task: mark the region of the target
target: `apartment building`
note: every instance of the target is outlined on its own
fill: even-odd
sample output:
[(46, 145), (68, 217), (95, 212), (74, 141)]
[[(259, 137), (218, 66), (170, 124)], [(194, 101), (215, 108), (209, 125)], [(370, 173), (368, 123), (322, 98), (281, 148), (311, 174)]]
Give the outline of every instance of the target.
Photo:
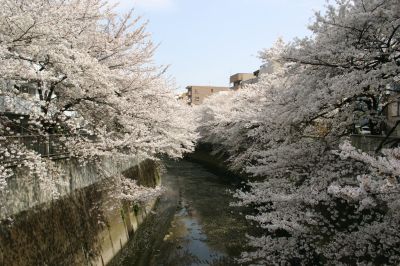
[(256, 73), (237, 73), (231, 76), (230, 77), (230, 84), (232, 84), (232, 89), (235, 90), (241, 89), (243, 85), (248, 84), (256, 83), (257, 79)]
[(259, 75), (267, 73), (272, 73), (274, 68), (280, 66), (266, 63), (257, 70), (252, 73), (237, 73), (231, 76), (229, 82), (230, 80), (231, 87), (204, 86), (196, 86), (192, 85), (186, 87), (187, 91), (186, 93), (179, 96), (178, 97), (179, 100), (186, 102), (190, 105), (198, 105), (203, 103), (204, 99), (213, 94), (222, 91), (237, 90), (241, 89), (244, 85), (256, 83), (259, 79)]
[(272, 63), (268, 62), (260, 66), (260, 68), (252, 73), (237, 73), (231, 76), (230, 75), (230, 79), (231, 89), (236, 90), (243, 88), (244, 85), (257, 83), (259, 79), (259, 76), (263, 74), (269, 74), (273, 73), (274, 70), (280, 67), (281, 67), (279, 63)]
[(223, 91), (228, 91), (231, 89), (228, 87), (206, 86), (196, 86), (192, 85), (186, 87), (187, 91), (187, 97), (189, 106), (190, 105), (198, 105), (202, 103), (209, 96), (215, 93), (217, 93)]

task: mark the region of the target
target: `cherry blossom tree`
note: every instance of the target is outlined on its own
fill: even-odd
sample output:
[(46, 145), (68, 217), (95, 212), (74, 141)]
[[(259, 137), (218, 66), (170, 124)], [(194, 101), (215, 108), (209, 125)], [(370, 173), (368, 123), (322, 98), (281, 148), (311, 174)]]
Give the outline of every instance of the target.
[[(201, 128), (202, 140), (210, 142), (225, 153), (229, 154), (232, 167), (241, 169), (257, 177), (257, 181), (250, 182), (245, 190), (236, 192), (237, 204), (254, 207), (254, 213), (246, 218), (256, 221), (266, 232), (262, 237), (251, 237), (249, 242), (255, 251), (243, 254), (241, 261), (259, 264), (333, 264), (337, 265), (374, 264), (398, 264), (400, 260), (399, 207), (399, 196), (398, 173), (399, 161), (398, 148), (382, 150), (369, 154), (356, 149), (350, 144), (348, 136), (353, 132), (354, 126), (366, 120), (373, 133), (381, 134), (386, 117), (384, 113), (389, 103), (388, 95), (399, 81), (400, 67), (400, 6), (397, 0), (353, 0), (341, 1), (329, 6), (325, 14), (317, 13), (315, 23), (310, 26), (313, 36), (298, 40), (286, 45), (279, 40), (273, 48), (261, 52), (261, 57), (274, 67), (274, 71), (260, 77), (257, 84), (247, 86), (244, 90), (228, 99), (229, 104), (214, 107), (211, 102), (219, 102), (217, 98), (211, 99), (202, 114), (213, 118)], [(234, 110), (240, 110), (238, 115)]]
[[(14, 102), (13, 115), (0, 113), (0, 188), (5, 189), (7, 179), (15, 173), (15, 166), (29, 168), (31, 172), (48, 180), (55, 178), (43, 170), (54, 164), (29, 143), (18, 137), (22, 130), (39, 144), (57, 136), (53, 141), (54, 149), (65, 156), (89, 160), (103, 156), (155, 158), (163, 154), (174, 157), (181, 157), (184, 153), (192, 150), (196, 139), (195, 128), (190, 109), (176, 101), (172, 89), (174, 85), (164, 77), (165, 68), (156, 66), (152, 60), (155, 49), (150, 36), (146, 31), (146, 24), (131, 12), (121, 16), (113, 11), (113, 6), (102, 0), (35, 0), (31, 1), (9, 0), (0, 0), (0, 63), (1, 98)], [(38, 168), (39, 163), (46, 166)]]

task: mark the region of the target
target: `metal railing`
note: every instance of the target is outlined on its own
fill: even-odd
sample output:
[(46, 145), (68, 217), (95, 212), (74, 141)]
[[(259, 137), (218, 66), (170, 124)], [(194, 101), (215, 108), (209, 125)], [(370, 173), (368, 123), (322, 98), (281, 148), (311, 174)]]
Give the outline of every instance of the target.
[[(55, 134), (51, 134), (47, 135), (18, 135), (0, 136), (0, 145), (5, 146), (15, 144), (21, 144), (28, 149), (36, 152), (43, 157), (55, 160), (69, 157), (70, 153), (65, 145), (65, 138), (72, 137), (71, 135)], [(14, 156), (9, 159), (2, 162), (10, 165), (17, 164), (21, 160)], [(93, 136), (86, 135), (90, 140)]]

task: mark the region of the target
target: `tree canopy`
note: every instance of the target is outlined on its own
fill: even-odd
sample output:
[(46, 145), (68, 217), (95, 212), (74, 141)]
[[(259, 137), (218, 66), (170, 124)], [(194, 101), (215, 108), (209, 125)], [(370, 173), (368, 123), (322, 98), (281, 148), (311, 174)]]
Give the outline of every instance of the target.
[(53, 179), (54, 175), (48, 173), (53, 163), (24, 141), (26, 135), (39, 142), (45, 142), (54, 137), (55, 146), (69, 157), (95, 159), (101, 156), (136, 156), (146, 158), (156, 158), (163, 154), (173, 157), (181, 157), (184, 153), (192, 150), (196, 136), (192, 119), (184, 119), (191, 116), (191, 110), (176, 100), (173, 91), (174, 84), (164, 76), (165, 68), (155, 65), (152, 58), (156, 47), (146, 29), (146, 22), (130, 12), (122, 16), (114, 12), (114, 8), (107, 1), (95, 0), (35, 0), (31, 1), (9, 0), (0, 0), (0, 68), (1, 96), (4, 101), (11, 101), (15, 106), (8, 113), (4, 112), (0, 114), (0, 187), (4, 189), (8, 177), (12, 176), (15, 165), (28, 168), (37, 175)]
[(279, 39), (273, 48), (262, 51), (260, 55), (274, 71), (260, 76), (258, 82), (230, 96), (223, 105), (219, 104), (221, 96), (212, 97), (201, 109), (199, 131), (203, 141), (214, 144), (215, 151), (228, 154), (231, 167), (255, 175), (258, 181), (249, 182), (246, 190), (236, 192), (237, 204), (256, 207), (255, 213), (246, 218), (256, 221), (265, 232), (262, 237), (250, 237), (249, 242), (255, 252), (243, 253), (241, 261), (263, 265), (287, 263), (292, 264), (398, 264), (400, 260), (399, 209), (399, 148), (379, 150), (375, 153), (362, 152), (352, 146), (349, 138), (355, 127), (365, 121), (374, 135), (392, 131), (392, 127), (384, 128), (387, 123), (385, 111), (390, 103), (390, 97), (400, 80), (400, 6), (397, 0), (353, 0), (339, 1), (327, 7), (326, 14), (317, 13), (315, 21), (310, 27), (314, 35), (285, 44)]

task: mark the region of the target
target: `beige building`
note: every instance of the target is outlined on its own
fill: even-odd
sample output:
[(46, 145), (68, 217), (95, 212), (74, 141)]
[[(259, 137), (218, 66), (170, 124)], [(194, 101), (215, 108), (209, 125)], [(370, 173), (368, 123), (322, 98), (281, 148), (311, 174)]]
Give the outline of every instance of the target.
[(230, 82), (233, 90), (237, 90), (242, 88), (244, 85), (257, 83), (259, 79), (259, 76), (265, 74), (270, 74), (281, 67), (280, 63), (274, 62), (268, 62), (260, 66), (260, 68), (252, 73), (238, 73), (234, 75), (230, 76)]
[(188, 104), (191, 105), (198, 105), (202, 103), (203, 103), (204, 99), (213, 94), (218, 92), (225, 91), (229, 91), (230, 89), (229, 87), (225, 87), (207, 86), (195, 86), (191, 85), (186, 87), (187, 91)]
[(182, 102), (187, 104), (188, 102), (188, 96), (186, 91), (185, 93), (183, 93), (177, 96), (177, 99)]
[(237, 90), (241, 88), (244, 84), (248, 84), (255, 83), (257, 79), (257, 75), (256, 77), (255, 73), (237, 73), (237, 74), (230, 76), (230, 83), (232, 84), (232, 88), (233, 90)]

